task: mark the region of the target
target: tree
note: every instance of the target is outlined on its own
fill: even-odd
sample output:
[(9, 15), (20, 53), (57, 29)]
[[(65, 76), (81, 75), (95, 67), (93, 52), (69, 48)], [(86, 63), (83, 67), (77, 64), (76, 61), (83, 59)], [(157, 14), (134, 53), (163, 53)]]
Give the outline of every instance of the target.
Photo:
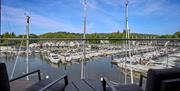
[(12, 32), (11, 35), (12, 38), (15, 38), (16, 36), (14, 32)]
[(176, 38), (180, 38), (180, 31), (179, 31), (174, 34), (174, 35)]

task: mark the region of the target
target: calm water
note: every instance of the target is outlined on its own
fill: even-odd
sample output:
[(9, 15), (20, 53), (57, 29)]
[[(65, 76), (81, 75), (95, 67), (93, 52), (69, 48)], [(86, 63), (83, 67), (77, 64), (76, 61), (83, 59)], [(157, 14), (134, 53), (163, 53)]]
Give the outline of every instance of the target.
[[(42, 78), (44, 78), (49, 75), (49, 79), (55, 79), (61, 76), (66, 73), (68, 76), (69, 81), (80, 79), (80, 65), (78, 62), (74, 63), (70, 63), (65, 65), (61, 64), (52, 64), (47, 60), (40, 55), (30, 55), (29, 58), (29, 65), (30, 71), (34, 71), (35, 70), (40, 69), (42, 74), (41, 73)], [(124, 75), (116, 65), (111, 64), (111, 60), (112, 60), (111, 56), (107, 57), (94, 58), (85, 63), (85, 71), (86, 78), (96, 79), (100, 80), (101, 77), (106, 77), (110, 80), (119, 83), (124, 83)], [(19, 56), (19, 57), (15, 71), (14, 77), (20, 76), (21, 75), (26, 72), (26, 56)], [(5, 62), (6, 64), (9, 76), (9, 78), (12, 72), (13, 66), (15, 62), (15, 57), (10, 57), (8, 58), (0, 58), (0, 62)], [(34, 80), (33, 79), (38, 76), (37, 75), (31, 76), (30, 75), (30, 79)], [(165, 57), (161, 58), (157, 60), (164, 60), (167, 58)], [(128, 76), (128, 82), (130, 82), (130, 78)], [(135, 82), (138, 83), (138, 81), (139, 80), (135, 79)], [(178, 67), (180, 67), (180, 63), (177, 62), (178, 65), (179, 63)]]
[[(80, 65), (78, 62), (74, 63), (70, 63), (65, 65), (61, 64), (52, 64), (47, 60), (40, 55), (30, 55), (29, 58), (29, 65), (30, 71), (40, 69), (42, 73), (42, 77), (44, 78), (49, 75), (49, 79), (55, 79), (61, 76), (66, 73), (68, 76), (69, 81), (80, 79)], [(115, 82), (122, 83), (124, 83), (124, 76), (123, 74), (117, 66), (110, 63), (112, 59), (111, 57), (103, 57), (99, 58), (94, 58), (85, 63), (85, 72), (86, 78), (96, 79), (100, 80), (101, 77), (106, 77), (111, 80)], [(22, 75), (25, 71), (26, 73), (26, 56), (19, 56), (19, 57), (15, 71), (14, 77), (15, 77)], [(1, 62), (5, 62), (6, 64), (9, 76), (9, 78), (12, 72), (13, 66), (15, 62), (15, 57), (10, 57), (12, 58), (1, 58), (0, 60)], [(31, 76), (30, 78), (32, 79), (38, 76)], [(128, 80), (130, 80), (129, 77)]]

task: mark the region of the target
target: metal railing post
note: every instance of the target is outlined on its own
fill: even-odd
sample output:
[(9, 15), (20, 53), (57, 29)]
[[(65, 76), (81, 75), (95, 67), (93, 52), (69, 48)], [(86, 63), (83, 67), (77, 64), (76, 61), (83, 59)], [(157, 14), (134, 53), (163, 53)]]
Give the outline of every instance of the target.
[(106, 82), (103, 77), (102, 83), (103, 87), (103, 91), (106, 91)]
[(40, 70), (38, 70), (38, 79), (41, 80), (41, 77)]
[(68, 76), (66, 75), (64, 79), (65, 82), (65, 86), (69, 85), (68, 84)]

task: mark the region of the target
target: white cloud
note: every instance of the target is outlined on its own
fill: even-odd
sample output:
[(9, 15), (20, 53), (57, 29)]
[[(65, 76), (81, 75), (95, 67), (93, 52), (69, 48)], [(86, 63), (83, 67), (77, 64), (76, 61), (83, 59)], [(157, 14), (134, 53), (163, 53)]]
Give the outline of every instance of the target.
[[(30, 21), (31, 27), (40, 27), (47, 28), (47, 30), (45, 31), (49, 32), (63, 31), (70, 32), (82, 32), (83, 27), (79, 27), (67, 22), (65, 22), (62, 20), (54, 20), (44, 16), (37, 14), (33, 12), (31, 12), (30, 15)], [(2, 15), (1, 13), (2, 18), (1, 23), (5, 23), (7, 22), (14, 23), (14, 25), (18, 25), (16, 24), (23, 25), (24, 27), (25, 23), (25, 17), (24, 13), (27, 12), (27, 11), (23, 9), (17, 8), (6, 6), (1, 6), (3, 7), (2, 10)], [(34, 31), (43, 31), (45, 30), (31, 30)], [(47, 31), (48, 30), (50, 31)]]
[(141, 3), (142, 7), (140, 7), (141, 9), (142, 10), (137, 13), (140, 15), (150, 15), (154, 13), (160, 13), (158, 12), (164, 9), (164, 5), (162, 0), (158, 0), (160, 1), (148, 1), (143, 4), (143, 6)]
[(178, 9), (175, 8), (180, 7), (179, 5), (177, 6), (173, 4), (169, 3), (171, 2), (167, 0), (129, 0), (130, 5), (128, 6), (131, 8), (129, 8), (131, 12), (131, 14), (138, 16), (142, 16), (157, 15), (165, 15), (170, 13), (170, 12), (177, 16), (178, 12), (179, 12)]

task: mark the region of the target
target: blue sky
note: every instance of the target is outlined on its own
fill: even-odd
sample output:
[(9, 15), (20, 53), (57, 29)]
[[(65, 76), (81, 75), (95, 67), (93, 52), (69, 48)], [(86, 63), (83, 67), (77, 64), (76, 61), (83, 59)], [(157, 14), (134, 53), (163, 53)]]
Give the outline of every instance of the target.
[[(49, 32), (55, 32), (62, 31), (79, 33), (83, 33), (83, 0), (1, 0), (1, 29), (2, 33), (7, 32), (14, 32), (17, 34), (25, 34), (25, 13), (30, 15), (30, 33), (41, 34)], [(129, 24), (130, 32), (136, 33), (157, 34), (172, 34), (177, 31), (180, 31), (180, 0), (129, 0)], [(125, 0), (87, 0), (88, 4), (87, 9), (87, 33), (110, 33), (118, 31), (122, 32), (125, 26), (124, 21)]]

